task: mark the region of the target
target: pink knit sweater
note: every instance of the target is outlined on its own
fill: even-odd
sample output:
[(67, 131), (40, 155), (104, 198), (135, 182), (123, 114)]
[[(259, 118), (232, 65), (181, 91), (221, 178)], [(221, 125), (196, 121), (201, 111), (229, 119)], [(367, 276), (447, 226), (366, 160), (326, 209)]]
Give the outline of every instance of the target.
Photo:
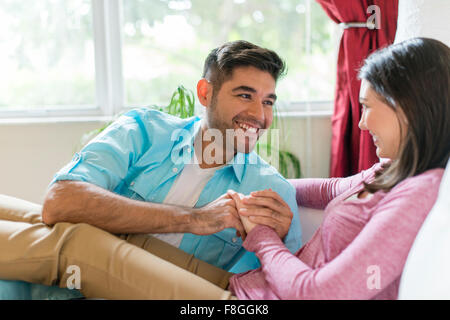
[(290, 253), (275, 232), (267, 226), (257, 226), (248, 234), (243, 246), (257, 255), (261, 263), (261, 268), (232, 276), (230, 280), (230, 290), (240, 299), (397, 299), (400, 279), (409, 251), (422, 224), (437, 198), (440, 183), (444, 169), (434, 169), (404, 180), (389, 192), (379, 191), (368, 198), (344, 200), (363, 189), (362, 181), (372, 182), (376, 170), (380, 169), (381, 162), (371, 168), (348, 178), (314, 179), (305, 179), (291, 180), (297, 191), (297, 201), (300, 206), (325, 209), (323, 222), (311, 239), (295, 254)]

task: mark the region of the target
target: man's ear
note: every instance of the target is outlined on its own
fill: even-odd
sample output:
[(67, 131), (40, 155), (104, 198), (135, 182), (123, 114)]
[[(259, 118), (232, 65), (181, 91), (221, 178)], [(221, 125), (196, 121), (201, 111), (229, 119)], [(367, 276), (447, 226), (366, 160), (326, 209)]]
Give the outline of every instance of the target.
[(197, 88), (197, 94), (199, 101), (203, 106), (208, 107), (210, 104), (212, 98), (213, 88), (212, 84), (207, 80), (203, 77), (202, 79), (198, 81)]

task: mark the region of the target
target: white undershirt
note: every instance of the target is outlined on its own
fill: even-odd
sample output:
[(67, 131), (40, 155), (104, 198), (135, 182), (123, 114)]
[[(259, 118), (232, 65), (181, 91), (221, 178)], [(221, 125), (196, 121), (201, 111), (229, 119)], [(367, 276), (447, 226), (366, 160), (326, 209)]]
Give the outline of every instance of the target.
[[(208, 182), (213, 176), (215, 172), (224, 165), (212, 168), (202, 169), (198, 164), (196, 152), (193, 152), (193, 161), (185, 165), (182, 171), (177, 177), (163, 202), (164, 204), (168, 204), (193, 208), (197, 202), (202, 191)], [(156, 234), (150, 234), (176, 247), (179, 247), (184, 234), (182, 233), (160, 233)]]

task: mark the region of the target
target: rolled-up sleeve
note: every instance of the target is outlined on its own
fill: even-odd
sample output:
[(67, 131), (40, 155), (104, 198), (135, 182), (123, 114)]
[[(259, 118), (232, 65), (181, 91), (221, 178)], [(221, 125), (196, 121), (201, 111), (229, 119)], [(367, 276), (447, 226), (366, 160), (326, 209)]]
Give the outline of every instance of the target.
[(79, 152), (75, 154), (70, 163), (69, 163), (56, 173), (50, 185), (61, 180), (69, 180), (89, 182), (108, 190), (114, 190), (119, 183), (126, 177), (129, 167), (133, 165), (142, 153), (142, 150), (149, 141), (142, 119), (129, 113), (124, 115), (110, 125), (91, 141)]

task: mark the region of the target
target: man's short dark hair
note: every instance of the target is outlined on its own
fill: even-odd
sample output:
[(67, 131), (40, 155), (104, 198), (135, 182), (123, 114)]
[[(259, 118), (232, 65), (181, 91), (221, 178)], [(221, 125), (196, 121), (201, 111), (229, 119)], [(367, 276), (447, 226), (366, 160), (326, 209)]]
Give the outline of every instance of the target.
[(231, 77), (234, 68), (241, 67), (251, 66), (263, 71), (269, 72), (276, 82), (280, 76), (284, 75), (286, 68), (284, 61), (273, 51), (268, 49), (262, 48), (247, 41), (239, 40), (238, 41), (228, 42), (219, 47), (212, 50), (205, 61), (203, 72), (203, 77), (212, 83), (216, 94), (223, 82)]

